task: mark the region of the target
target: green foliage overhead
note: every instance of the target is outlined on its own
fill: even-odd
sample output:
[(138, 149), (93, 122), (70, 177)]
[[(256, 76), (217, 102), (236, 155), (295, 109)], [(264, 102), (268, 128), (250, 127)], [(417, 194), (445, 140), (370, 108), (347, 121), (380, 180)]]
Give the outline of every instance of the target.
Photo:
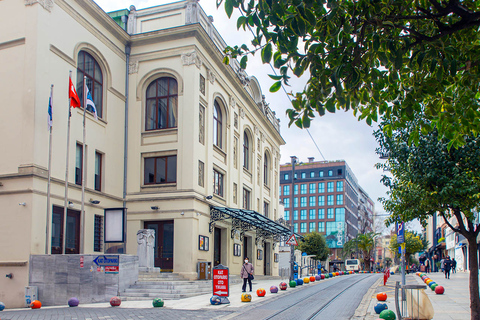
[[(424, 243), (419, 235), (409, 231), (405, 231), (405, 251), (406, 261), (409, 261), (409, 257), (414, 254), (418, 252), (422, 251), (426, 249)], [(400, 245), (397, 241), (397, 236), (393, 234), (390, 244), (389, 249), (393, 252), (398, 255)]]
[(271, 78), (276, 81), (269, 91), (278, 91), (281, 83), (287, 84), (291, 75), (300, 76), (306, 73), (309, 78), (303, 92), (293, 94), (292, 108), (287, 111), (291, 123), (301, 128), (310, 126), (311, 119), (329, 112), (352, 109), (359, 120), (364, 120), (370, 125), (381, 116), (391, 120), (391, 127), (384, 127), (388, 131), (402, 127), (417, 114), (422, 114), (426, 122), (419, 122), (414, 129), (413, 141), (417, 143), (418, 133), (429, 131), (436, 127), (440, 137), (447, 137), (455, 148), (463, 144), (462, 137), (466, 134), (477, 134), (480, 130), (480, 89), (480, 2), (472, 0), (443, 1), (431, 0), (403, 1), (379, 0), (280, 0), (217, 0), (217, 6), (223, 4), (229, 18), (236, 7), (243, 13), (237, 20), (237, 28), (253, 28), (251, 47), (245, 46), (226, 47), (225, 53), (233, 58), (242, 57), (242, 68), (247, 64), (244, 56), (260, 50), (263, 63), (271, 63), (280, 72)]
[(303, 241), (299, 244), (298, 249), (303, 252), (304, 252), (308, 255), (315, 255), (315, 259), (318, 260), (323, 261), (327, 259), (329, 252), (328, 246), (327, 246), (325, 238), (322, 234), (316, 232), (312, 232), (305, 235)]

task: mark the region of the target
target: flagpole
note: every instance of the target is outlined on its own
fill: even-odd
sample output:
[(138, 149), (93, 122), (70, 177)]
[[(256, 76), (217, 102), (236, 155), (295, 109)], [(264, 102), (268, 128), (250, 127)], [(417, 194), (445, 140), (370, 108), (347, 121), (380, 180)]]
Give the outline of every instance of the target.
[[(71, 99), (69, 96), (68, 114), (67, 137), (66, 156), (66, 160), (65, 183), (65, 187), (64, 206), (63, 225), (62, 248), (62, 254), (65, 254), (66, 248), (66, 236), (67, 218), (68, 196), (68, 185), (69, 153), (70, 135), (71, 103)], [(69, 73), (69, 87), (70, 83), (72, 72), (71, 70)], [(70, 87), (69, 90), (70, 93)]]
[(53, 120), (53, 92), (54, 86), (52, 83), (51, 88), (49, 104), (50, 111), (52, 115), (49, 114), (49, 145), (48, 168), (48, 172), (47, 195), (47, 205), (46, 228), (46, 235), (45, 250), (45, 254), (49, 254), (51, 252), (49, 251), (50, 245), (49, 230), (51, 211), (50, 207), (51, 187), (51, 166), (52, 144), (52, 125), (50, 122), (50, 115)]
[(80, 234), (80, 253), (84, 253), (84, 236), (85, 214), (84, 208), (85, 202), (85, 169), (86, 149), (85, 145), (86, 133), (86, 117), (87, 101), (87, 97), (86, 76), (84, 76), (83, 87), (83, 105), (84, 109), (83, 120), (83, 134), (82, 157), (82, 188), (81, 207), (81, 211)]

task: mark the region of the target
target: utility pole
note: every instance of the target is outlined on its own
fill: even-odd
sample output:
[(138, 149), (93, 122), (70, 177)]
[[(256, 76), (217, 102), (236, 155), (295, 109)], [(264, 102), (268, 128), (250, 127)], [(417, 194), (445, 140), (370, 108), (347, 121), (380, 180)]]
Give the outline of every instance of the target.
[[(291, 201), (290, 216), (291, 226), (291, 230), (292, 236), (294, 233), (293, 213), (294, 211), (294, 200), (295, 178), (295, 165), (297, 160), (297, 156), (291, 156), (292, 172), (292, 180)], [(290, 265), (290, 281), (294, 280), (294, 252), (295, 248), (294, 245), (289, 246), (291, 250)]]

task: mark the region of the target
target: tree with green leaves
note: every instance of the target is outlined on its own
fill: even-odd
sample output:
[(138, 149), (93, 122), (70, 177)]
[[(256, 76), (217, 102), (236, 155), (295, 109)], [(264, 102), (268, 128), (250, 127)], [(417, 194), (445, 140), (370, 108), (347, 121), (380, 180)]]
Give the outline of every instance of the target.
[[(476, 211), (480, 206), (480, 171), (478, 167), (480, 159), (480, 136), (464, 136), (464, 145), (457, 148), (450, 148), (451, 140), (440, 137), (437, 129), (419, 136), (418, 144), (408, 144), (407, 140), (417, 123), (410, 123), (405, 129), (393, 131), (391, 136), (386, 135), (381, 129), (374, 133), (381, 147), (376, 151), (380, 154), (387, 154), (390, 158), (383, 164), (376, 167), (389, 170), (390, 174), (382, 178), (383, 183), (388, 187), (387, 198), (381, 199), (384, 209), (391, 214), (387, 221), (389, 225), (397, 222), (418, 219), (425, 225), (428, 218), (438, 214), (453, 231), (463, 235), (468, 241), (469, 267), (471, 271), (469, 275), (471, 319), (480, 319), (480, 305), (478, 275), (477, 240), (480, 229), (476, 215)], [(456, 223), (450, 223), (450, 217), (456, 217)], [(381, 127), (389, 124), (382, 122)]]
[(344, 243), (342, 250), (341, 256), (343, 260), (348, 259), (350, 259), (353, 253), (357, 251), (357, 243), (355, 238)]
[[(413, 232), (405, 230), (404, 241), (405, 239), (405, 260), (410, 262), (410, 256), (411, 256), (418, 252), (426, 250), (426, 243), (422, 241), (422, 238), (417, 234)], [(397, 241), (397, 236), (393, 235), (391, 239), (389, 249), (396, 254), (398, 254), (400, 245)]]
[(374, 250), (375, 241), (375, 237), (379, 235), (378, 233), (371, 232), (365, 233), (367, 234), (359, 233), (354, 239), (350, 240), (354, 242), (357, 248), (362, 251), (365, 268), (366, 270), (370, 270), (370, 261), (373, 248)]
[(305, 235), (303, 239), (300, 243), (298, 247), (299, 250), (306, 253), (308, 255), (315, 255), (315, 260), (323, 261), (326, 260), (329, 254), (329, 249), (326, 243), (325, 237), (321, 234), (316, 232), (312, 232)]
[(276, 81), (270, 88), (271, 92), (279, 91), (281, 84), (287, 85), (292, 74), (299, 77), (307, 73), (309, 78), (304, 91), (293, 94), (292, 108), (286, 111), (291, 122), (301, 128), (308, 128), (312, 119), (325, 113), (352, 109), (359, 120), (363, 119), (370, 125), (381, 116), (391, 120), (390, 124), (384, 127), (387, 133), (403, 126), (417, 114), (422, 114), (425, 120), (417, 123), (411, 132), (412, 140), (417, 142), (421, 133), (429, 132), (435, 127), (440, 138), (445, 136), (456, 147), (465, 143), (464, 135), (480, 132), (480, 92), (480, 2), (471, 0), (428, 0), (406, 1), (372, 0), (217, 0), (217, 8), (223, 3), (226, 13), (230, 17), (236, 8), (242, 13), (237, 22), (237, 28), (253, 28), (251, 44), (225, 48), (225, 63), (231, 58), (239, 58), (241, 67), (246, 68), (248, 56), (260, 50), (263, 63), (271, 63), (278, 73), (270, 77)]

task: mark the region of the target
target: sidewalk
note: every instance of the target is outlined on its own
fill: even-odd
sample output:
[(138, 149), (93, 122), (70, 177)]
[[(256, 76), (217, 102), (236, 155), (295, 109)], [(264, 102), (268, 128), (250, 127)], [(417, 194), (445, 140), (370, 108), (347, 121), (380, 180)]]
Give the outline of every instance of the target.
[[(438, 272), (436, 273), (429, 273), (428, 277), (446, 289), (444, 295), (438, 295), (427, 286), (425, 291), (431, 302), (434, 309), (434, 320), (470, 320), (469, 279), (469, 273), (462, 272), (451, 275), (450, 279), (445, 279), (443, 273)], [(380, 292), (386, 292), (388, 297), (386, 301), (381, 303), (387, 303), (388, 309), (396, 313), (395, 298), (395, 285), (396, 281), (401, 281), (401, 275), (397, 273), (388, 279), (386, 286), (383, 286), (383, 278), (371, 292), (371, 296), (367, 310), (363, 318), (365, 320), (377, 320), (379, 315), (374, 312), (374, 307), (378, 302), (375, 295)], [(421, 278), (414, 274), (408, 274), (406, 277), (406, 284), (414, 284), (425, 285)]]

